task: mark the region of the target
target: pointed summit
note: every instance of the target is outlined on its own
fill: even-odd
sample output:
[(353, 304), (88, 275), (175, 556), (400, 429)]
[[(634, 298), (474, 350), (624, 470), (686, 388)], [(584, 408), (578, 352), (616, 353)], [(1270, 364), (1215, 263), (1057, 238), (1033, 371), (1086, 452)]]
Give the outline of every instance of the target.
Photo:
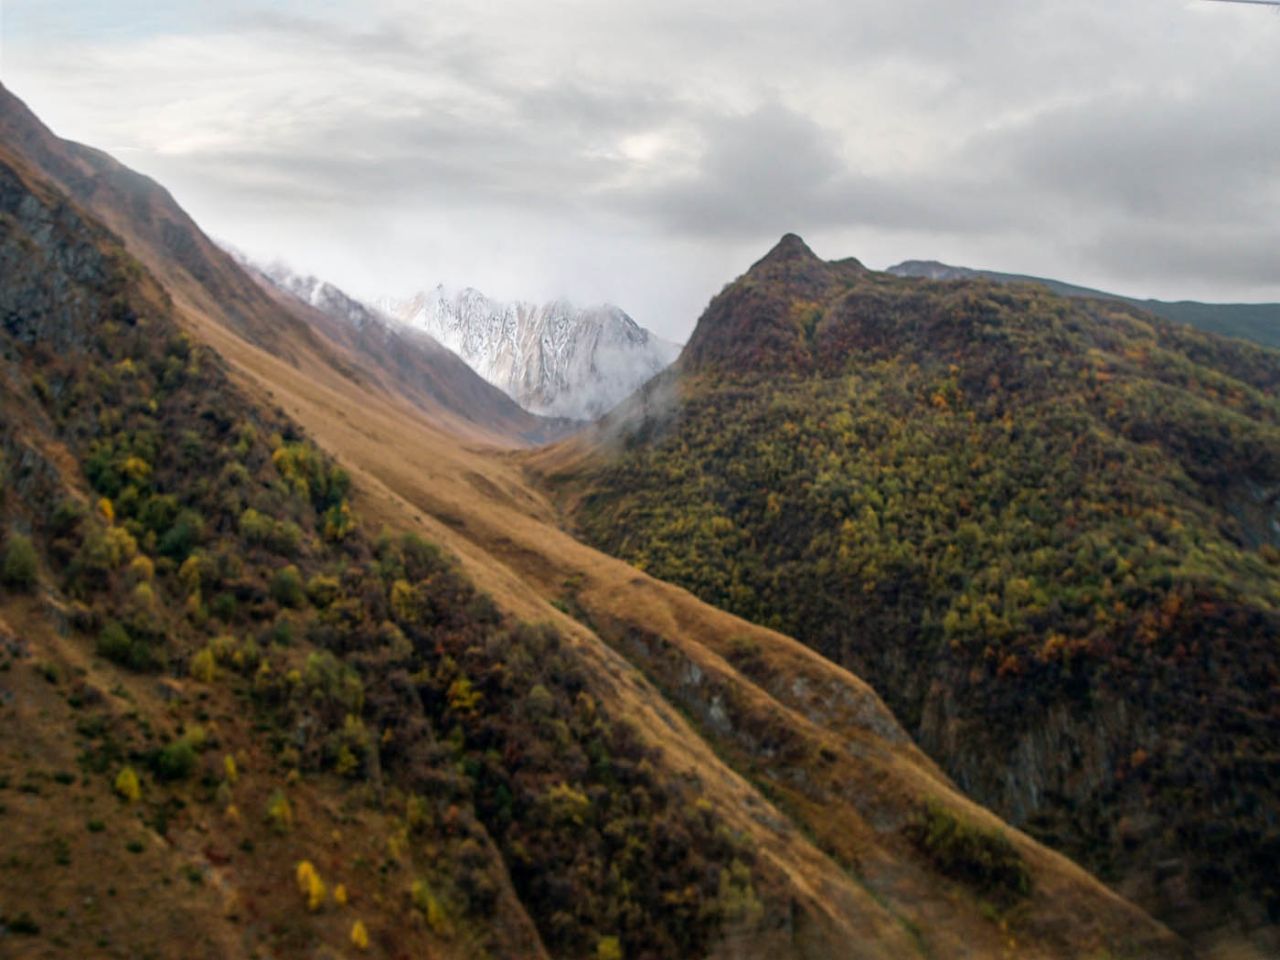
[(786, 233), (779, 241), (755, 266), (761, 266), (773, 264), (801, 262), (822, 263), (800, 236), (793, 233)]
[(838, 284), (842, 271), (820, 259), (797, 234), (788, 233), (741, 277), (722, 291), (704, 312), (681, 358), (685, 370), (715, 367), (764, 371), (791, 371), (808, 368), (812, 361), (807, 344), (808, 332), (796, 318), (811, 315), (813, 304), (824, 301)]

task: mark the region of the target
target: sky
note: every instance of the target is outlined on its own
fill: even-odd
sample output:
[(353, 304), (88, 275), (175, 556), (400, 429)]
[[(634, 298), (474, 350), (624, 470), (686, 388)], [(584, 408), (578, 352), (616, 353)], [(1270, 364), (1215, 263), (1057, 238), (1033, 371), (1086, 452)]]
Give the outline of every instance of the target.
[(1280, 300), (1280, 13), (1263, 6), (1187, 0), (634, 0), (0, 0), (0, 79), (61, 136), (98, 146), (165, 185), (208, 233), (262, 260), (278, 259), (365, 298), (402, 297), (436, 284), (475, 286), (496, 299), (610, 301), (662, 336), (683, 341), (709, 299), (788, 232), (800, 233), (823, 258), (856, 257), (875, 269), (911, 258), (1047, 276), (1134, 295), (1228, 301)]

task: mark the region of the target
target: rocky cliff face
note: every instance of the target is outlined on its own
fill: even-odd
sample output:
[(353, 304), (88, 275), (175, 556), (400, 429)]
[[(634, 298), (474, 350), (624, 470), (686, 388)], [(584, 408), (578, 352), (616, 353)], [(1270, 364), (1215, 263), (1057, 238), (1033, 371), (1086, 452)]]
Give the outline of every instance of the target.
[(497, 302), (470, 288), (454, 294), (439, 286), (405, 301), (389, 301), (381, 305), (401, 324), (428, 333), (467, 361), (485, 379), (502, 389), (528, 411), (548, 416), (591, 420), (603, 414), (675, 360), (679, 346), (658, 338), (636, 324), (625, 312), (611, 304), (582, 309), (562, 300), (542, 305)]

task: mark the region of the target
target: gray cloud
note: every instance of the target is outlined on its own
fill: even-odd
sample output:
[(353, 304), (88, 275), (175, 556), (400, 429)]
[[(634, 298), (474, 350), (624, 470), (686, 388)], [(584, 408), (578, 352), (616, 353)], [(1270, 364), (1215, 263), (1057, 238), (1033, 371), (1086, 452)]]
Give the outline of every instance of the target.
[(837, 137), (802, 115), (776, 104), (768, 104), (744, 116), (710, 118), (700, 126), (704, 147), (695, 172), (663, 184), (624, 191), (616, 200), (631, 211), (653, 217), (670, 231), (708, 236), (776, 236), (778, 225), (793, 224), (795, 229), (827, 230), (867, 226), (891, 229), (990, 230), (1018, 224), (1021, 206), (1010, 199), (1008, 191), (977, 166), (912, 177), (861, 173), (841, 159)]
[(1184, 95), (1104, 98), (1045, 113), (1032, 122), (979, 142), (974, 150), (1003, 156), (1028, 189), (1039, 187), (1092, 207), (1132, 216), (1186, 223), (1219, 225), (1273, 220), (1280, 193), (1280, 81), (1265, 85)]
[(63, 134), (100, 145), (166, 182), (208, 228), (258, 255), (278, 255), (366, 294), (401, 293), (435, 280), (477, 284), (499, 297), (559, 295), (614, 300), (667, 336), (684, 336), (707, 297), (786, 229), (810, 234), (829, 256), (855, 255), (881, 265), (904, 255), (936, 256), (1171, 297), (1280, 298), (1276, 226), (1280, 216), (1280, 17), (1190, 0), (977, 0), (960, 8), (937, 0), (745, 0), (730, 7), (707, 0), (463, 2), (243, 0), (230, 7), (175, 0), (161, 21), (51, 15), (33, 0), (8, 0), (3, 52), (6, 81)]

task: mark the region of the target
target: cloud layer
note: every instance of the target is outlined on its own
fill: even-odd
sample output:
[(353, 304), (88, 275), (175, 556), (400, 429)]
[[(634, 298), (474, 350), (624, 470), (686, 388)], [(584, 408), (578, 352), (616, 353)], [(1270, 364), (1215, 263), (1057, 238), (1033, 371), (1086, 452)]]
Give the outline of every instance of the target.
[(239, 2), (174, 1), (159, 15), (139, 0), (117, 2), (109, 19), (90, 3), (6, 0), (0, 51), (5, 82), (63, 135), (93, 143), (166, 183), (207, 229), (258, 256), (279, 256), (365, 295), (400, 294), (441, 281), (478, 286), (496, 297), (613, 299), (664, 336), (685, 337), (708, 297), (786, 230), (802, 232), (824, 256), (858, 256), (873, 266), (917, 256), (1053, 276), (1148, 296), (1280, 300), (1280, 19), (1264, 9), (1191, 0), (978, 0), (961, 6), (934, 0), (743, 0), (735, 4), (665, 0), (592, 0)]

